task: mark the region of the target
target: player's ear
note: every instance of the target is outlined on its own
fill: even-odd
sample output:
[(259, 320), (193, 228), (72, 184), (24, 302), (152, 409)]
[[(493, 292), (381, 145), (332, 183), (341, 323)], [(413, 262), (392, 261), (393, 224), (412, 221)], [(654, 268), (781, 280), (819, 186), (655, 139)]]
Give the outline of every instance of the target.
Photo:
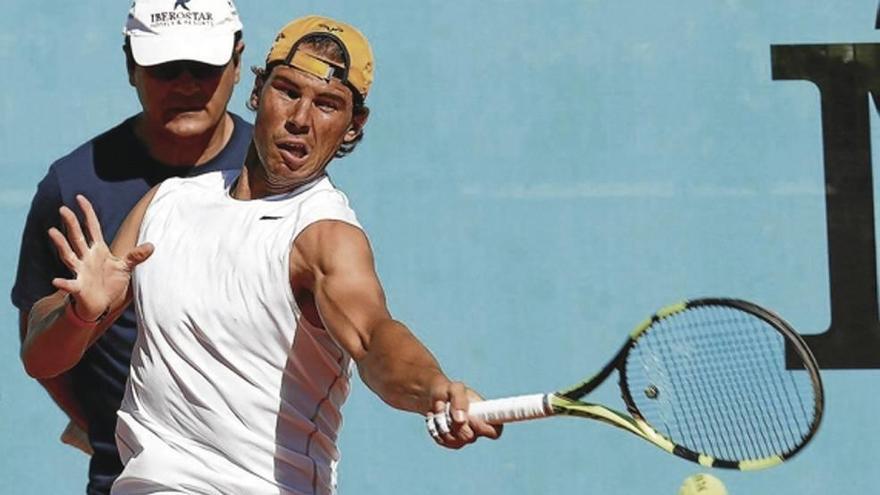
[(365, 126), (369, 116), (369, 107), (364, 106), (355, 109), (351, 122), (344, 138), (344, 143), (349, 143), (355, 141), (362, 134), (364, 126)]
[(259, 106), (260, 96), (267, 77), (268, 77), (268, 73), (265, 68), (253, 67), (252, 70), (255, 74), (254, 83), (248, 100), (247, 107), (252, 110), (257, 110)]

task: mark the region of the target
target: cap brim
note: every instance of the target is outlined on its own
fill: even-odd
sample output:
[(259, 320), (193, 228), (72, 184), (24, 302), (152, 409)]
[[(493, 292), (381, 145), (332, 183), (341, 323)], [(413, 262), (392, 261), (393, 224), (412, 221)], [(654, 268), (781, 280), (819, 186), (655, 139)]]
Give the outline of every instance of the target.
[(131, 36), (130, 41), (134, 61), (140, 66), (152, 66), (168, 62), (185, 60), (195, 61), (218, 66), (225, 65), (231, 58), (234, 40), (234, 32), (212, 34), (194, 33), (183, 36)]

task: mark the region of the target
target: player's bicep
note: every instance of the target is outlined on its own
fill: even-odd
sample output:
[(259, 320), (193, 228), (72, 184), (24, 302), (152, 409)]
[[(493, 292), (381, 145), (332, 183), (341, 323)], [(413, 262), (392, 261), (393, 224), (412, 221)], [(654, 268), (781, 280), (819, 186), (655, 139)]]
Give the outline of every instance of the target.
[(384, 293), (375, 270), (373, 255), (368, 241), (362, 230), (347, 223), (336, 221), (320, 221), (306, 228), (298, 237), (294, 244), (292, 269), (293, 285), (308, 289), (313, 295), (321, 320), (328, 332), (356, 359), (364, 354), (369, 346), (372, 329), (376, 327), (378, 322), (390, 317), (386, 306)]

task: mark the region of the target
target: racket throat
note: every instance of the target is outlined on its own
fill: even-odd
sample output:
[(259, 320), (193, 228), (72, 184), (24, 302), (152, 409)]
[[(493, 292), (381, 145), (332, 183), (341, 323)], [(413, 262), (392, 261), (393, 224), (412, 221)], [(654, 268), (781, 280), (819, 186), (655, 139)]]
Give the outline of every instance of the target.
[(627, 354), (635, 342), (633, 339), (628, 339), (617, 354), (608, 362), (602, 370), (587, 380), (567, 389), (555, 393), (556, 396), (574, 400), (580, 399), (590, 393), (597, 388), (615, 371), (619, 371), (623, 372), (623, 365), (625, 362)]

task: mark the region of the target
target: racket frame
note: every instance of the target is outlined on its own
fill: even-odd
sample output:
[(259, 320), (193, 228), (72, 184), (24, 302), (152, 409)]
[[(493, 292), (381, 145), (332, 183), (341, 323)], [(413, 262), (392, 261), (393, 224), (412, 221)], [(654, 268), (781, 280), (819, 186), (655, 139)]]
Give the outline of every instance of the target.
[[(684, 301), (664, 307), (638, 325), (630, 334), (627, 340), (611, 360), (597, 373), (585, 381), (555, 393), (513, 397), (473, 403), (468, 413), (481, 417), (491, 423), (503, 423), (533, 419), (553, 415), (575, 416), (596, 420), (628, 431), (675, 455), (704, 466), (748, 471), (762, 469), (777, 465), (797, 454), (814, 436), (821, 422), (824, 409), (824, 396), (818, 364), (804, 341), (788, 323), (776, 314), (750, 302), (728, 298), (704, 298)], [(635, 403), (627, 385), (626, 365), (627, 357), (638, 341), (657, 323), (670, 316), (685, 310), (701, 306), (725, 306), (745, 311), (765, 321), (782, 334), (793, 349), (802, 359), (805, 371), (810, 374), (815, 399), (813, 420), (809, 431), (793, 449), (781, 454), (762, 458), (736, 461), (721, 459), (694, 451), (673, 442), (657, 431), (647, 422)], [(600, 386), (614, 371), (618, 372), (618, 384), (628, 413), (621, 412), (605, 406), (578, 400)]]

